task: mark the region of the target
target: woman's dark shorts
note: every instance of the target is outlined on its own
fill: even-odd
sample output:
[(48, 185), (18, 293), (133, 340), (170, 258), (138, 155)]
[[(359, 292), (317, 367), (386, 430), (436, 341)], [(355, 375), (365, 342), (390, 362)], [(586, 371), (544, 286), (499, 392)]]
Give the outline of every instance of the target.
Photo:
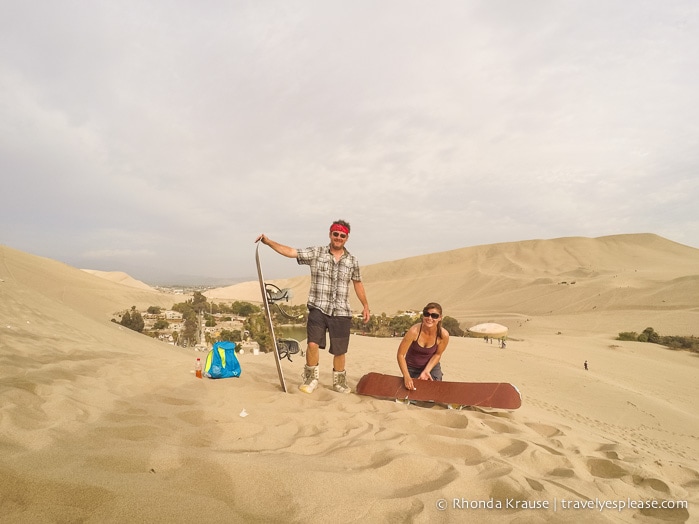
[(351, 324), (351, 317), (331, 316), (326, 315), (318, 309), (313, 308), (309, 310), (307, 326), (307, 342), (317, 344), (321, 349), (325, 349), (326, 345), (326, 330), (329, 334), (330, 342), (330, 347), (329, 352), (334, 355), (341, 355), (347, 353), (348, 349)]
[[(441, 363), (437, 363), (437, 365), (432, 368), (430, 374), (435, 381), (442, 381), (443, 375), (441, 368)], [(408, 367), (409, 375), (410, 373), (411, 378), (418, 378), (422, 372), (424, 368), (422, 369)]]

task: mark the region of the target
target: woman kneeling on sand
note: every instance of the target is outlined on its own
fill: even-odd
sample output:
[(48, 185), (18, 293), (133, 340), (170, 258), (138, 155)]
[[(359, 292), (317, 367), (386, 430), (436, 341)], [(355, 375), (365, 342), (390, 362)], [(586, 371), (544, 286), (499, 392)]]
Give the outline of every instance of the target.
[(397, 361), (403, 376), (406, 389), (411, 390), (416, 390), (413, 379), (442, 381), (442, 373), (440, 362), (441, 357), (449, 342), (449, 333), (442, 326), (442, 308), (438, 303), (432, 302), (424, 307), (421, 322), (412, 326), (406, 333), (399, 346), (397, 354)]

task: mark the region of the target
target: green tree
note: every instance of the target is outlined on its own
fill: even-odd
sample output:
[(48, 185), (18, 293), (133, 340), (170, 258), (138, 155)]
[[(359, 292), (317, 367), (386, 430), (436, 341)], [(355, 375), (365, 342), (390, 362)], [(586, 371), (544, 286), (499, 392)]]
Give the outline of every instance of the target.
[(207, 302), (207, 298), (199, 291), (195, 291), (193, 294), (193, 298), (191, 299), (192, 307), (197, 314), (201, 312), (209, 309)]
[(231, 313), (235, 314), (239, 316), (248, 317), (253, 314), (257, 313), (261, 311), (261, 309), (247, 302), (235, 301), (231, 306)]
[(129, 311), (127, 310), (122, 316), (120, 322), (119, 322), (121, 325), (130, 329), (131, 325), (131, 316)]
[(225, 341), (238, 342), (242, 341), (242, 335), (240, 330), (229, 330), (223, 329), (220, 334), (219, 339), (221, 341)]
[(384, 311), (378, 316), (372, 317), (372, 320), (374, 320), (370, 333), (375, 336), (382, 337), (391, 336), (392, 334), (390, 326), (390, 319)]
[(191, 344), (197, 342), (198, 325), (197, 314), (191, 309), (182, 315), (184, 315), (183, 330), (182, 328), (181, 338)]
[(377, 318), (375, 315), (371, 315), (367, 323), (365, 324), (362, 317), (358, 316), (352, 317), (352, 328), (359, 332), (367, 334), (374, 334), (377, 328)]
[(145, 327), (145, 323), (143, 318), (140, 312), (136, 310), (134, 305), (131, 312), (131, 324), (130, 329), (142, 333)]
[(637, 341), (639, 337), (638, 333), (634, 332), (620, 332), (618, 335), (617, 340), (626, 341)]
[(190, 312), (194, 313), (192, 306), (191, 300), (181, 303), (177, 303), (172, 306), (172, 310), (178, 312), (182, 314), (184, 319)]
[(143, 332), (144, 326), (145, 328), (145, 323), (140, 312), (137, 311), (135, 306), (132, 306), (131, 310), (125, 312), (122, 316), (120, 323), (123, 326), (135, 331), (139, 332)]
[(643, 332), (641, 335), (645, 335), (646, 341), (653, 343), (657, 343), (656, 344), (660, 342), (660, 335), (651, 327), (647, 327)]
[(273, 347), (272, 338), (269, 332), (264, 314), (258, 313), (247, 318), (244, 323), (244, 329), (248, 331), (251, 338), (257, 342), (262, 350), (267, 351), (272, 351)]
[(455, 336), (464, 336), (465, 334), (464, 330), (460, 327), (459, 323), (455, 318), (448, 316), (444, 316), (442, 322), (442, 326), (448, 331), (450, 335)]
[(404, 314), (398, 314), (391, 318), (389, 322), (389, 326), (394, 335), (403, 336), (412, 325), (418, 322), (417, 319)]

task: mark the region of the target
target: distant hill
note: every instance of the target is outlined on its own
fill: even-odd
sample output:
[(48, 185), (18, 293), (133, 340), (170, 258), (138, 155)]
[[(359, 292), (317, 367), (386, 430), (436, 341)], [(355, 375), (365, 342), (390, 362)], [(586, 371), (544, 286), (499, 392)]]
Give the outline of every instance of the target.
[[(642, 309), (652, 311), (684, 311), (699, 312), (699, 249), (679, 244), (653, 234), (631, 234), (592, 238), (574, 237), (545, 240), (534, 240), (469, 247), (366, 266), (361, 269), (372, 312), (392, 314), (399, 310), (420, 308), (430, 301), (440, 302), (448, 314), (458, 319), (475, 318), (498, 318), (515, 316), (576, 314), (592, 312)], [(259, 301), (259, 288), (255, 281), (206, 292), (209, 297)], [(294, 293), (293, 303), (304, 303), (311, 277), (305, 276), (292, 279), (273, 281), (280, 287), (290, 287)], [(353, 308), (359, 310), (359, 304), (353, 298)]]

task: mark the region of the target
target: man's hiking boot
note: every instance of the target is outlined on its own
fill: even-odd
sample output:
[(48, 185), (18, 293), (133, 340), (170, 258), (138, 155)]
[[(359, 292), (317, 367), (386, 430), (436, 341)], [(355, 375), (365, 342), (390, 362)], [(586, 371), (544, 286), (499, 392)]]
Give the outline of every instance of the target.
[(346, 376), (346, 371), (337, 372), (333, 370), (333, 389), (337, 392), (346, 394), (351, 392), (351, 388), (347, 385)]
[(302, 376), (303, 384), (299, 385), (299, 389), (303, 392), (311, 394), (317, 387), (319, 383), (319, 369), (318, 365), (314, 366), (305, 365), (304, 372)]

